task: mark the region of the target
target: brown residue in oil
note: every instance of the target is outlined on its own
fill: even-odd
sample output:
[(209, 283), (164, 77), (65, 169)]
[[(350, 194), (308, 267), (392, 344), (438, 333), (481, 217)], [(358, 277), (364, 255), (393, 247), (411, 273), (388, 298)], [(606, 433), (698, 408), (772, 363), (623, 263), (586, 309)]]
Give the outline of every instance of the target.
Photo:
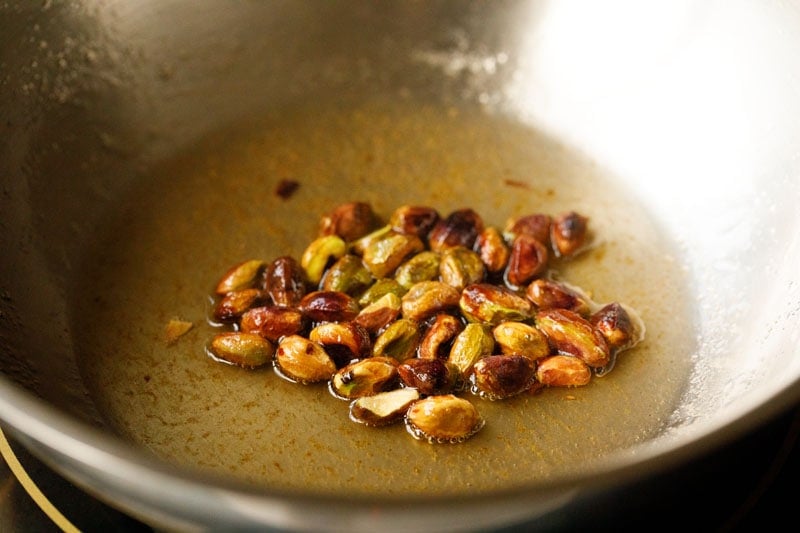
[(282, 199), (287, 200), (293, 196), (300, 186), (300, 182), (293, 180), (282, 179), (277, 185), (275, 189), (275, 194)]

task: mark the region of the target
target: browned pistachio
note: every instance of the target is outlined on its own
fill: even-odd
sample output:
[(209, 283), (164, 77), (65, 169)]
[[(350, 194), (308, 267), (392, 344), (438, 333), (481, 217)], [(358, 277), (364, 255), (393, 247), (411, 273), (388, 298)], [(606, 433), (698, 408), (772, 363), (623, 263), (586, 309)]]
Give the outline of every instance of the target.
[(431, 359), (409, 358), (397, 367), (400, 378), (407, 387), (415, 388), (423, 395), (429, 395), (450, 393), (459, 388), (460, 372), (456, 367), (440, 359)]
[(442, 252), (448, 248), (456, 246), (463, 246), (471, 249), (477, 237), (484, 230), (484, 223), (480, 215), (470, 208), (453, 211), (445, 218), (439, 220), (428, 234), (428, 241), (430, 249), (436, 252)]
[(438, 313), (433, 321), (426, 331), (418, 348), (418, 357), (425, 359), (447, 358), (452, 342), (459, 333), (464, 329), (464, 325), (459, 319), (452, 315), (444, 313)]
[(582, 290), (566, 283), (544, 278), (539, 278), (530, 283), (526, 290), (526, 297), (540, 310), (555, 308), (567, 309), (575, 312), (586, 318), (590, 312), (589, 297), (584, 294)]
[(583, 249), (586, 245), (587, 237), (588, 218), (573, 211), (561, 214), (554, 218), (551, 228), (551, 239), (552, 247), (557, 256), (561, 257), (574, 255)]
[(398, 208), (393, 212), (390, 218), (390, 225), (395, 232), (406, 234), (415, 235), (423, 240), (438, 221), (440, 217), (439, 213), (433, 208), (425, 206), (414, 206), (406, 205)]
[(260, 273), (264, 267), (265, 261), (253, 259), (245, 261), (233, 266), (221, 277), (216, 286), (215, 291), (217, 295), (223, 295), (229, 292), (253, 287)]
[(301, 300), (299, 306), (304, 315), (313, 321), (318, 322), (328, 322), (349, 321), (354, 319), (358, 315), (360, 308), (357, 302), (351, 297), (343, 292), (331, 291), (314, 291), (304, 296)]
[(376, 281), (359, 297), (358, 302), (360, 306), (365, 307), (375, 302), (388, 293), (394, 294), (400, 298), (408, 291), (403, 287), (393, 278), (383, 278)]
[(361, 309), (354, 322), (362, 327), (372, 334), (377, 334), (385, 327), (396, 319), (400, 315), (401, 309), (401, 300), (395, 293), (386, 293), (383, 297)]
[(285, 336), (303, 333), (307, 326), (307, 320), (300, 311), (294, 308), (271, 306), (263, 306), (250, 309), (242, 315), (240, 322), (240, 331), (257, 334), (275, 343)]
[(345, 255), (346, 251), (346, 243), (338, 235), (328, 235), (318, 238), (311, 242), (302, 255), (300, 263), (304, 270), (307, 278), (312, 285), (317, 285), (320, 281), (323, 274), (331, 262)]
[(460, 290), (470, 284), (478, 283), (484, 280), (486, 273), (484, 265), (479, 255), (475, 252), (462, 246), (457, 246), (446, 249), (441, 255), (441, 261), (439, 265), (439, 276), (442, 282), (446, 283)]
[(343, 366), (352, 360), (370, 356), (372, 345), (369, 334), (366, 329), (354, 322), (324, 322), (313, 328), (308, 336), (309, 340), (321, 344), (332, 358), (338, 367)]
[(568, 355), (554, 355), (549, 357), (539, 360), (536, 372), (536, 378), (539, 383), (546, 386), (557, 387), (567, 387), (584, 386), (590, 382), (592, 375), (591, 368), (583, 361), (576, 357)]
[(367, 425), (378, 427), (387, 425), (401, 420), (408, 410), (410, 406), (420, 398), (419, 392), (412, 388), (400, 388), (367, 396), (362, 396), (352, 401), (350, 405), (350, 417), (353, 421)]
[(394, 278), (405, 290), (409, 289), (418, 282), (434, 280), (438, 277), (440, 266), (440, 254), (430, 251), (423, 251), (413, 256), (399, 266), (395, 272)]
[(392, 274), (407, 258), (424, 250), (424, 244), (417, 236), (391, 232), (382, 238), (376, 240), (368, 245), (363, 252), (363, 261), (365, 265), (376, 279), (384, 278)]
[(378, 224), (378, 219), (369, 203), (362, 202), (350, 202), (339, 205), (329, 214), (322, 217), (320, 221), (319, 236), (336, 235), (348, 242), (353, 241), (371, 232)]
[(590, 322), (603, 336), (612, 350), (620, 351), (632, 347), (642, 339), (641, 326), (636, 326), (642, 323), (633, 311), (628, 311), (625, 306), (617, 302), (613, 302), (601, 308), (590, 317)]
[(343, 399), (352, 399), (376, 394), (395, 387), (398, 379), (397, 362), (393, 358), (372, 357), (350, 363), (336, 372), (329, 382), (329, 389), (334, 396)]
[(508, 355), (522, 355), (534, 360), (547, 356), (550, 352), (550, 350), (547, 339), (543, 333), (533, 326), (522, 322), (517, 322), (509, 321), (500, 323), (492, 331), (493, 336), (502, 353)]
[(213, 313), (214, 319), (220, 322), (232, 322), (236, 320), (246, 311), (264, 299), (264, 293), (259, 289), (252, 288), (248, 289), (243, 289), (229, 292), (222, 297), (216, 305)]
[(511, 218), (507, 222), (503, 232), (504, 236), (509, 242), (519, 235), (528, 235), (533, 237), (546, 246), (550, 245), (550, 235), (552, 218), (546, 214), (533, 214), (524, 216)]
[(459, 306), (464, 316), (472, 322), (481, 322), (493, 325), (506, 321), (522, 321), (530, 318), (532, 307), (530, 302), (507, 288), (490, 284), (483, 283), (469, 285), (462, 291), (459, 301)]
[(350, 254), (345, 254), (326, 270), (322, 278), (320, 285), (320, 290), (343, 292), (352, 296), (361, 292), (371, 285), (374, 281), (369, 271), (364, 265), (360, 257)]
[(392, 357), (400, 362), (412, 357), (415, 355), (419, 341), (420, 335), (419, 326), (415, 321), (403, 318), (391, 323), (377, 338), (374, 343), (372, 352), (373, 356), (385, 356)]
[(438, 281), (428, 281), (417, 283), (411, 287), (407, 293), (402, 297), (402, 313), (404, 317), (418, 321), (422, 321), (438, 313), (457, 308), (460, 295), (457, 289), (445, 283)]
[(502, 273), (507, 266), (510, 254), (510, 250), (503, 237), (497, 228), (493, 227), (486, 227), (478, 236), (476, 240), (475, 247), (489, 274), (496, 275)]
[(549, 256), (546, 246), (533, 237), (522, 233), (513, 239), (510, 255), (505, 274), (506, 281), (513, 287), (518, 288), (523, 286), (531, 281), (536, 277), (540, 275), (546, 270)]
[(471, 370), (474, 364), (483, 357), (493, 354), (495, 341), (485, 325), (477, 323), (470, 323), (457, 335), (453, 342), (447, 361), (457, 367), (462, 375), (467, 375)]
[(328, 380), (337, 370), (335, 363), (321, 345), (299, 335), (291, 335), (281, 339), (276, 352), (276, 371), (287, 379), (303, 384), (319, 382)]
[(290, 256), (282, 256), (271, 262), (265, 270), (262, 280), (262, 285), (269, 295), (275, 305), (289, 307), (296, 306), (302, 297), (307, 293), (309, 284), (305, 271), (298, 261)]
[(239, 332), (223, 332), (214, 336), (209, 346), (209, 352), (215, 358), (245, 368), (256, 368), (264, 365), (272, 359), (276, 349), (271, 342), (255, 334)]
[(390, 225), (385, 225), (378, 228), (364, 236), (350, 243), (350, 253), (363, 257), (366, 248), (375, 242), (395, 233)]
[(425, 440), (431, 443), (455, 443), (462, 442), (478, 432), (484, 426), (484, 421), (474, 406), (467, 400), (451, 394), (430, 396), (415, 402), (410, 406), (406, 414), (406, 426), (410, 434), (418, 439)]
[(536, 327), (545, 334), (551, 347), (561, 354), (578, 357), (591, 367), (596, 368), (602, 368), (610, 362), (610, 352), (607, 342), (601, 333), (592, 326), (590, 322), (574, 312), (563, 309), (550, 309), (537, 312), (535, 317)]
[(521, 355), (493, 355), (482, 358), (474, 364), (470, 378), (472, 392), (488, 400), (495, 400), (504, 399), (524, 392), (531, 386), (535, 378), (536, 364), (532, 359)]

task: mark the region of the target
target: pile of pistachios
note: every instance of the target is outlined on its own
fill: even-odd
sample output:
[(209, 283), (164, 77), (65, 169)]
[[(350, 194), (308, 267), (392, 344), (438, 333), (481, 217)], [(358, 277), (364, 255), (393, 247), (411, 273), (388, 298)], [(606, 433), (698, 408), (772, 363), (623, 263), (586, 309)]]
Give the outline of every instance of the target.
[(412, 436), (431, 442), (463, 442), (483, 427), (484, 421), (469, 395), (497, 401), (550, 387), (580, 387), (612, 367), (618, 353), (636, 345), (644, 337), (644, 326), (634, 310), (618, 302), (598, 305), (584, 290), (553, 277), (551, 265), (558, 261), (570, 260), (592, 244), (587, 217), (572, 211), (553, 216), (539, 213), (510, 218), (502, 229), (485, 224), (481, 215), (467, 207), (443, 216), (433, 207), (405, 205), (396, 209), (385, 223), (366, 202), (352, 202), (340, 205), (321, 218), (318, 234), (298, 259), (286, 254), (271, 261), (256, 259), (239, 262), (222, 276), (214, 290), (212, 323), (222, 330), (211, 339), (207, 353), (216, 360), (251, 369), (271, 365), (282, 378), (304, 385), (326, 383), (332, 395), (348, 402), (350, 419), (368, 426), (381, 426), (402, 421)]

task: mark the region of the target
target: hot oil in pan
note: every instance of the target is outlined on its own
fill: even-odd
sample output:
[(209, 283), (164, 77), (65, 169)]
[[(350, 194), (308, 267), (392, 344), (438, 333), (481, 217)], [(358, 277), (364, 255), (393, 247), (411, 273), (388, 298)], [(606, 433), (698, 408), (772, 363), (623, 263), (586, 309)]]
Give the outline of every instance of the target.
[[(524, 126), (479, 112), (374, 101), (351, 109), (308, 109), (268, 117), (254, 126), (218, 133), (191, 150), (157, 166), (105, 229), (106, 239), (87, 260), (78, 288), (73, 325), (84, 376), (111, 429), (168, 460), (275, 488), (378, 494), (472, 493), (553, 477), (582, 468), (586, 462), (656, 435), (676, 406), (688, 376), (692, 343), (689, 296), (674, 249), (634, 200), (590, 162)], [(443, 213), (469, 205), (483, 215), (486, 223), (502, 227), (509, 216), (574, 209), (589, 216), (598, 242), (592, 250), (558, 269), (563, 278), (590, 291), (598, 302), (621, 301), (637, 308), (647, 325), (646, 341), (621, 356), (612, 372), (581, 389), (554, 389), (495, 403), (469, 396), (487, 421), (485, 428), (469, 441), (456, 445), (433, 445), (412, 439), (401, 425), (377, 430), (350, 422), (346, 403), (331, 396), (324, 385), (300, 386), (281, 379), (270, 369), (249, 371), (212, 361), (203, 349), (215, 330), (208, 325), (209, 295), (220, 275), (232, 264), (251, 258), (270, 260), (285, 253), (298, 257), (316, 233), (318, 217), (339, 204), (351, 200), (368, 201), (385, 218), (400, 204), (428, 204)], [(195, 327), (171, 346), (164, 343), (164, 327), (172, 317), (191, 321)], [(299, 182), (292, 194), (275, 194), (282, 182)]]

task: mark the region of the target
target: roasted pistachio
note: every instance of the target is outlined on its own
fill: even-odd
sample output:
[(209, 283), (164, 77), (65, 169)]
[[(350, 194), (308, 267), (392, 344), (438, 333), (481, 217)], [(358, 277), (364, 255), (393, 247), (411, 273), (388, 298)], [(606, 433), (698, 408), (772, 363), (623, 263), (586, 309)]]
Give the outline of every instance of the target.
[(634, 311), (617, 302), (613, 302), (604, 306), (590, 317), (590, 322), (603, 336), (612, 350), (620, 351), (632, 347), (640, 341), (643, 335), (642, 321)]
[(459, 333), (464, 329), (464, 325), (461, 320), (452, 315), (444, 313), (440, 313), (435, 316), (433, 321), (427, 329), (420, 343), (418, 351), (418, 357), (425, 359), (447, 358), (452, 342)]
[(557, 215), (559, 216), (555, 217), (551, 226), (551, 239), (552, 247), (557, 256), (561, 257), (574, 255), (579, 252), (585, 247), (587, 239), (588, 218), (573, 211)]
[(526, 290), (526, 297), (540, 310), (555, 308), (567, 309), (575, 312), (585, 317), (590, 313), (590, 298), (580, 289), (566, 283), (544, 278), (540, 278), (535, 280), (529, 284)]
[(484, 280), (486, 273), (484, 265), (479, 255), (475, 252), (462, 246), (457, 246), (446, 249), (441, 255), (441, 261), (439, 267), (439, 276), (442, 282), (446, 283), (460, 290), (470, 284), (478, 283)]
[(477, 361), (481, 358), (492, 354), (494, 350), (494, 340), (488, 328), (482, 324), (476, 323), (469, 323), (455, 338), (447, 360), (458, 368), (462, 375), (467, 375)]
[(475, 247), (488, 273), (494, 275), (502, 273), (506, 269), (510, 254), (510, 250), (503, 237), (497, 228), (493, 227), (486, 227), (478, 236), (475, 243)]
[(281, 339), (276, 352), (276, 371), (289, 380), (304, 384), (326, 381), (336, 372), (336, 364), (321, 345), (299, 335), (291, 335)]
[(374, 343), (372, 352), (374, 356), (385, 356), (392, 357), (401, 362), (415, 355), (420, 336), (419, 326), (414, 320), (406, 319), (399, 319), (388, 326), (377, 338)]
[(239, 366), (247, 368), (256, 368), (264, 365), (272, 359), (275, 352), (274, 345), (269, 341), (256, 334), (237, 332), (222, 332), (213, 337), (209, 346), (209, 352), (215, 358)]
[(504, 399), (521, 393), (530, 388), (535, 377), (536, 363), (530, 358), (520, 355), (493, 355), (482, 358), (474, 364), (470, 378), (472, 392), (488, 400), (495, 400)]
[(265, 261), (253, 259), (245, 261), (233, 266), (221, 277), (216, 286), (215, 292), (219, 295), (223, 295), (229, 292), (253, 287), (257, 279), (259, 274), (264, 267)]
[(378, 228), (364, 236), (354, 241), (350, 245), (350, 252), (359, 256), (363, 256), (367, 248), (374, 243), (394, 233), (395, 233), (390, 225), (386, 225)]
[(352, 296), (360, 293), (372, 284), (374, 281), (369, 271), (364, 265), (360, 257), (350, 254), (345, 254), (326, 270), (322, 278), (320, 285), (320, 290), (343, 292)]
[(547, 356), (550, 352), (550, 350), (547, 339), (543, 333), (533, 326), (522, 322), (507, 321), (499, 324), (492, 330), (493, 338), (503, 354), (510, 355), (522, 355), (534, 360)]
[(404, 317), (419, 321), (424, 320), (440, 312), (457, 308), (460, 295), (457, 289), (445, 283), (438, 281), (417, 282), (402, 298), (402, 313)]
[(410, 406), (420, 398), (419, 392), (412, 388), (400, 388), (367, 396), (362, 396), (352, 401), (350, 405), (350, 419), (356, 422), (375, 427), (384, 426), (401, 420), (408, 410)]
[(470, 321), (479, 322), (495, 325), (505, 321), (522, 321), (531, 317), (531, 305), (529, 301), (504, 287), (483, 283), (469, 285), (462, 291), (459, 301), (459, 306), (463, 315)]
[(511, 218), (507, 222), (503, 232), (504, 236), (509, 242), (513, 241), (516, 236), (525, 234), (533, 237), (546, 246), (550, 245), (550, 236), (552, 217), (546, 214), (531, 214), (524, 216)]
[(431, 359), (409, 358), (397, 367), (400, 378), (407, 387), (415, 388), (423, 395), (446, 394), (458, 389), (461, 378), (459, 369), (453, 365), (441, 359)]
[(506, 281), (514, 288), (519, 288), (527, 284), (546, 270), (549, 256), (546, 246), (532, 236), (521, 234), (513, 239), (510, 255), (505, 274)]
[(358, 302), (361, 307), (365, 307), (373, 303), (388, 293), (392, 293), (401, 298), (408, 290), (403, 287), (393, 278), (383, 278), (376, 281), (359, 297)]
[(305, 271), (307, 277), (311, 284), (316, 285), (319, 283), (325, 270), (331, 262), (343, 256), (346, 252), (346, 243), (338, 235), (329, 235), (318, 238), (311, 242), (302, 255), (301, 260), (301, 265)]
[(309, 340), (321, 344), (332, 358), (338, 367), (343, 366), (354, 359), (370, 356), (372, 345), (370, 337), (366, 329), (354, 322), (325, 322), (313, 328), (309, 334)]
[(536, 326), (547, 336), (549, 344), (559, 353), (578, 357), (591, 367), (598, 368), (605, 366), (610, 362), (610, 352), (607, 342), (601, 333), (591, 325), (591, 323), (576, 313), (565, 309), (551, 309), (538, 312), (535, 317)]
[(390, 218), (390, 225), (395, 232), (414, 235), (421, 238), (425, 238), (440, 218), (438, 211), (431, 207), (423, 206), (414, 206), (406, 205), (398, 208), (393, 212)]
[(357, 302), (351, 297), (343, 292), (333, 291), (313, 291), (302, 298), (299, 305), (300, 310), (311, 320), (317, 322), (348, 321), (352, 320), (358, 315), (360, 308)]
[(437, 222), (428, 234), (428, 241), (430, 249), (436, 252), (442, 252), (448, 248), (456, 246), (463, 246), (471, 249), (477, 237), (484, 230), (484, 223), (481, 216), (472, 209), (467, 208), (454, 211)]
[(440, 254), (430, 251), (423, 251), (410, 258), (399, 266), (394, 274), (394, 278), (404, 289), (409, 289), (418, 282), (434, 280), (438, 278), (440, 266)]
[(407, 258), (424, 250), (424, 244), (419, 238), (413, 235), (408, 235), (391, 232), (383, 238), (370, 243), (363, 252), (363, 262), (375, 278), (382, 278), (391, 275)]
[(330, 213), (320, 219), (319, 236), (336, 235), (348, 243), (370, 233), (378, 224), (378, 220), (370, 204), (363, 202), (348, 202), (338, 206)]
[(582, 386), (587, 384), (591, 381), (592, 371), (590, 367), (583, 361), (576, 357), (568, 355), (555, 355), (539, 360), (536, 372), (536, 378), (538, 382), (545, 386), (558, 387), (569, 387)]
[(215, 307), (213, 313), (214, 319), (220, 322), (232, 322), (236, 320), (246, 311), (264, 299), (264, 293), (259, 289), (252, 288), (228, 292), (219, 301)]
[(289, 307), (297, 305), (302, 297), (307, 293), (309, 284), (305, 271), (299, 262), (291, 256), (282, 256), (271, 262), (265, 270), (262, 284), (275, 305)]
[(474, 405), (467, 400), (451, 394), (430, 396), (415, 402), (409, 407), (406, 416), (406, 426), (410, 434), (416, 438), (433, 443), (455, 443), (462, 442), (478, 432), (483, 427), (484, 422)]
[(353, 362), (335, 372), (329, 383), (330, 390), (334, 396), (343, 399), (352, 399), (376, 394), (394, 387), (398, 380), (397, 362), (393, 358), (373, 357)]
[(376, 334), (389, 324), (396, 320), (401, 311), (401, 301), (399, 297), (392, 293), (388, 293), (373, 303), (363, 308), (353, 321), (372, 334)]
[(242, 315), (240, 322), (240, 331), (257, 334), (275, 343), (285, 336), (304, 333), (307, 325), (307, 321), (302, 313), (298, 309), (273, 306), (263, 306), (250, 309)]

